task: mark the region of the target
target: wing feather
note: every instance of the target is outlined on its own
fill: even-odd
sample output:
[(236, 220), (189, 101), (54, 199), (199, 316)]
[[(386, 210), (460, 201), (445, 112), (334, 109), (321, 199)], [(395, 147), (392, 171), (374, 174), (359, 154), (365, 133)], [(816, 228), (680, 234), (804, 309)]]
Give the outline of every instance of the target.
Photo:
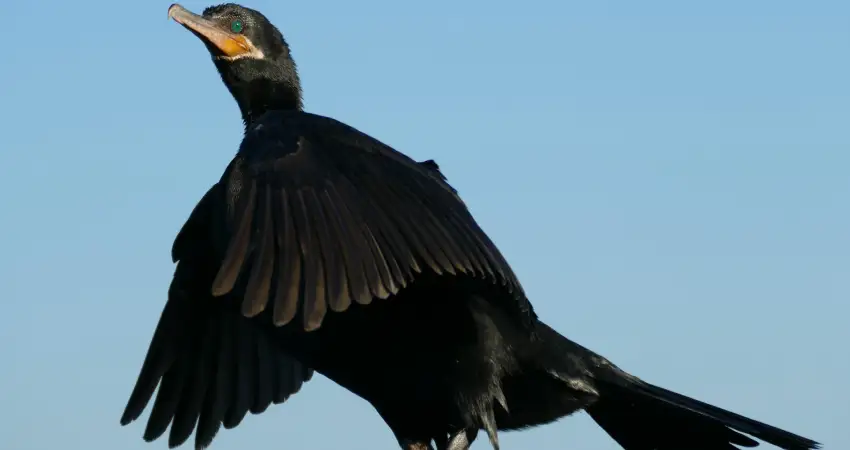
[[(359, 195), (353, 184), (347, 177), (343, 176), (340, 180), (338, 193), (342, 196), (338, 209), (349, 225), (359, 229), (362, 218), (368, 216), (373, 223), (386, 235), (395, 235), (395, 245), (403, 241), (395, 226), (388, 218), (387, 214), (380, 208), (367, 196)], [(396, 245), (393, 246), (403, 253), (396, 253), (406, 260), (413, 269), (418, 270), (418, 265), (415, 264), (415, 259), (409, 248)], [(356, 245), (360, 246), (362, 242), (361, 252), (369, 250), (365, 248), (365, 241), (360, 240), (356, 241)], [(408, 270), (407, 276), (411, 275)]]
[(321, 323), (325, 310), (324, 287), (325, 283), (319, 247), (314, 244), (314, 231), (312, 227), (306, 202), (308, 188), (297, 190), (292, 197), (293, 203), (292, 211), (295, 221), (296, 234), (299, 238), (300, 249), (303, 263), (303, 276), (301, 284), (303, 289), (303, 311), (304, 329), (309, 330), (317, 328)]
[(398, 266), (398, 273), (396, 276), (396, 281), (401, 287), (405, 286), (407, 282), (413, 278), (413, 272), (421, 273), (421, 269), (410, 245), (405, 239), (397, 222), (393, 220), (381, 209), (376, 207), (372, 211), (372, 217), (379, 229), (382, 238), (381, 241), (386, 243), (387, 247), (393, 256), (395, 261)]
[(379, 205), (388, 205), (387, 207), (391, 212), (390, 206), (398, 207), (403, 205), (404, 203), (390, 193), (386, 191), (378, 189), (373, 189), (370, 196), (366, 200), (373, 210), (379, 211), (379, 213), (391, 218), (394, 223), (394, 227), (387, 228), (397, 228), (401, 236), (408, 244), (411, 248), (414, 258), (417, 257), (423, 261), (425, 265), (438, 274), (443, 274), (442, 266), (437, 262), (437, 258), (433, 254), (433, 249), (429, 249), (420, 236), (420, 233), (415, 232), (416, 227), (409, 222), (411, 218), (407, 213), (410, 211), (406, 208), (401, 210), (405, 213), (401, 214), (384, 211)]
[(278, 280), (273, 315), (274, 324), (280, 326), (287, 324), (295, 317), (298, 305), (302, 263), (299, 244), (296, 234), (290, 197), (286, 191), (281, 189), (277, 191), (275, 204), (278, 208), (275, 219), (278, 224), (278, 253), (280, 261), (278, 268)]
[[(349, 286), (350, 274), (347, 273), (352, 270), (354, 266), (352, 261), (351, 248), (349, 245), (340, 245), (338, 248), (339, 252), (334, 255), (334, 263), (335, 267), (334, 282), (338, 283), (339, 289), (331, 294), (329, 301), (329, 306), (331, 310), (338, 312), (346, 310), (350, 305), (351, 292)], [(327, 221), (330, 229), (329, 232), (332, 236), (327, 237), (328, 247), (333, 242), (346, 242), (346, 236), (343, 230), (338, 213), (331, 199), (331, 191), (325, 190), (320, 197), (320, 200), (323, 219)]]
[(338, 304), (338, 299), (344, 290), (347, 292), (344, 268), (342, 266), (340, 251), (338, 250), (340, 246), (334, 244), (340, 242), (332, 240), (333, 223), (325, 215), (321, 198), (325, 197), (324, 192), (318, 193), (314, 190), (309, 190), (309, 202), (310, 210), (317, 236), (325, 272), (327, 305), (333, 310), (334, 306)]
[(485, 277), (485, 270), (479, 260), (483, 258), (469, 239), (464, 228), (458, 225), (453, 221), (450, 213), (446, 213), (442, 218), (440, 224), (444, 227), (445, 233), (453, 238), (457, 253), (462, 265), (465, 269), (465, 273), (479, 277)]
[(371, 252), (375, 266), (375, 272), (371, 284), (372, 293), (376, 298), (385, 299), (391, 294), (391, 288), (386, 284), (392, 285), (392, 282), (385, 284), (385, 281), (391, 281), (388, 267), (384, 256), (379, 246), (376, 237), (368, 223), (363, 223), (363, 230), (368, 248)]
[(508, 280), (501, 265), (499, 264), (500, 260), (497, 256), (501, 257), (497, 249), (494, 253), (495, 249), (488, 245), (489, 241), (480, 229), (474, 222), (464, 221), (464, 222), (469, 230), (468, 236), (473, 239), (477, 246), (478, 250), (483, 253), (484, 259), (489, 262), (491, 276), (494, 282), (500, 280)]
[(216, 324), (212, 321), (208, 321), (202, 329), (198, 330), (203, 337), (195, 346), (194, 351), (199, 357), (192, 369), (194, 382), (185, 386), (185, 391), (180, 400), (174, 415), (169, 436), (169, 446), (173, 448), (183, 444), (191, 435), (197, 422), (208, 386), (210, 378), (207, 374), (211, 372), (211, 363), (213, 359), (213, 345), (201, 345), (202, 342), (212, 342), (216, 337)]
[(367, 304), (371, 303), (373, 295), (384, 298), (387, 296), (385, 289), (380, 278), (376, 252), (372, 247), (374, 241), (368, 223), (363, 217), (359, 217), (354, 225), (358, 231), (356, 238), (361, 249), (360, 253), (362, 258), (365, 275), (366, 287), (370, 293), (362, 296), (356, 299), (360, 304)]
[(479, 269), (481, 276), (495, 283), (497, 279), (497, 277), (492, 265), (491, 261), (481, 247), (480, 242), (474, 235), (474, 233), (465, 222), (454, 213), (449, 213), (447, 222), (453, 225), (460, 231), (459, 236), (462, 236), (466, 242), (470, 253), (475, 256), (474, 260), (478, 263)]
[(263, 187), (260, 194), (262, 204), (257, 212), (259, 217), (259, 232), (258, 247), (254, 253), (253, 266), (248, 280), (242, 305), (242, 313), (247, 317), (252, 317), (262, 312), (268, 303), (274, 266), (274, 238), (272, 210), (272, 189)]
[(354, 206), (351, 199), (343, 197), (331, 184), (327, 193), (337, 213), (336, 217), (340, 228), (340, 247), (347, 249), (349, 258), (346, 263), (348, 267), (346, 271), (349, 284), (349, 290), (351, 297), (355, 302), (363, 304), (368, 302), (371, 298), (365, 271), (366, 248), (359, 223), (354, 219), (350, 208)]
[(238, 320), (238, 317), (231, 317), (221, 321), (221, 329), (218, 336), (219, 344), (216, 366), (214, 386), (211, 395), (206, 396), (205, 404), (198, 421), (196, 436), (196, 441), (202, 441), (211, 442), (220, 429), (228, 406), (232, 398), (232, 389), (234, 366), (233, 367), (234, 351), (232, 333), (234, 320)]
[(308, 251), (312, 254), (308, 255), (316, 272), (315, 277), (308, 277), (306, 273), (303, 282), (305, 286), (309, 286), (315, 291), (313, 307), (305, 310), (305, 329), (309, 331), (318, 328), (321, 324), (327, 310), (328, 290), (328, 284), (326, 275), (327, 267), (322, 250), (320, 230), (324, 224), (318, 223), (318, 217), (314, 214), (316, 197), (314, 188), (306, 188), (299, 191), (302, 196), (302, 202), (309, 225), (310, 240), (312, 244)]
[(273, 379), (276, 367), (273, 363), (274, 352), (265, 336), (260, 335), (256, 340), (257, 352), (257, 358), (256, 362), (257, 366), (256, 375), (257, 376), (256, 393), (253, 403), (249, 410), (253, 414), (259, 414), (265, 411), (272, 402), (273, 398)]
[[(427, 193), (417, 184), (409, 185), (399, 181), (385, 186), (387, 190), (392, 190), (397, 199), (410, 199), (406, 202), (402, 201), (402, 205), (418, 226), (411, 228), (417, 232), (422, 240), (427, 246), (428, 250), (443, 271), (456, 275), (455, 268), (459, 262), (451, 247), (453, 242), (445, 236), (441, 236), (438, 224), (432, 212), (432, 207), (426, 203)], [(457, 261), (458, 263), (452, 263), (452, 261)]]
[(244, 418), (253, 403), (255, 394), (254, 389), (256, 381), (255, 369), (256, 349), (254, 342), (254, 328), (244, 321), (236, 321), (237, 330), (234, 334), (236, 351), (234, 360), (235, 368), (235, 379), (233, 401), (225, 414), (223, 424), (225, 428), (231, 429), (239, 425)]
[(186, 378), (188, 367), (187, 363), (178, 359), (171, 368), (171, 369), (162, 376), (159, 390), (143, 435), (144, 439), (149, 442), (159, 438), (167, 429), (171, 422), (182, 394), (184, 382)]
[(295, 391), (293, 388), (295, 383), (293, 379), (293, 372), (288, 365), (284, 365), (279, 362), (277, 364), (277, 376), (275, 380), (275, 387), (273, 399), (275, 403), (280, 403), (286, 400), (288, 394)]
[[(436, 258), (441, 266), (442, 270), (456, 276), (455, 264), (460, 264), (460, 260), (453, 253), (451, 240), (441, 235), (439, 226), (428, 209), (420, 202), (421, 207), (416, 215), (418, 225), (415, 229), (421, 232), (424, 241), (429, 243), (429, 249)], [(457, 261), (457, 263), (452, 263), (452, 261)]]
[(386, 271), (382, 274), (384, 283), (390, 294), (396, 294), (405, 285), (404, 277), (393, 247), (386, 238), (385, 224), (378, 223), (373, 229), (373, 235), (376, 247), (381, 251), (381, 258), (385, 264)]
[(239, 217), (239, 223), (229, 245), (220, 269), (213, 283), (212, 291), (215, 296), (226, 294), (232, 290), (238, 278), (249, 248), (252, 222), (254, 217), (256, 181), (252, 179), (249, 189), (239, 199), (238, 203), (244, 203), (239, 209), (244, 212)]

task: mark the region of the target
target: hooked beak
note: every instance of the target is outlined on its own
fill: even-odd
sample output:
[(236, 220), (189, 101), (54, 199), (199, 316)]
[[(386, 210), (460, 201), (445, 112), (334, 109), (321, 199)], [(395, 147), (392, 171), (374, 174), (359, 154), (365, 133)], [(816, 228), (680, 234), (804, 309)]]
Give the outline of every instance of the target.
[(192, 13), (177, 3), (170, 5), (167, 16), (191, 31), (204, 41), (209, 46), (216, 49), (229, 59), (234, 59), (246, 56), (255, 53), (253, 46), (243, 35), (224, 30), (217, 24), (199, 15)]

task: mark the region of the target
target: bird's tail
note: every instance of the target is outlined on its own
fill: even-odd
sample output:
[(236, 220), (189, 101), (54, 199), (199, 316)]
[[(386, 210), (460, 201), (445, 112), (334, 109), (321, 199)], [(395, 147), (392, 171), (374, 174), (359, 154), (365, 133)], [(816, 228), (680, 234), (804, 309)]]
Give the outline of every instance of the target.
[[(548, 422), (582, 407), (614, 440), (627, 450), (735, 450), (735, 446), (754, 447), (759, 444), (747, 434), (787, 450), (807, 450), (820, 448), (817, 442), (737, 414), (645, 382), (627, 373), (596, 353), (570, 340), (542, 322), (538, 322), (537, 332), (539, 339), (533, 359), (542, 362), (547, 374), (556, 374), (561, 388), (529, 377), (519, 382), (521, 395), (508, 398), (508, 405), (534, 403), (535, 407), (528, 406), (504, 415), (505, 428), (519, 428)], [(577, 396), (583, 387), (592, 394), (591, 398)], [(542, 395), (533, 395), (539, 389)]]
[(601, 374), (597, 379), (598, 400), (586, 409), (592, 419), (626, 450), (672, 450), (682, 448), (705, 450), (732, 450), (734, 444), (745, 447), (755, 447), (759, 443), (741, 433), (745, 433), (786, 450), (806, 450), (820, 448), (817, 442), (726, 410), (641, 381), (613, 367), (607, 376)]

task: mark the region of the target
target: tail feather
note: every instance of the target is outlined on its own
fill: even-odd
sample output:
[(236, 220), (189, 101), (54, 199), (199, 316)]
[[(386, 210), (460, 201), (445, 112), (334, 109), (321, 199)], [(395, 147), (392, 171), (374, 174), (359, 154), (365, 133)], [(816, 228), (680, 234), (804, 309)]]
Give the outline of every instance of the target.
[(686, 448), (693, 450), (736, 450), (733, 444), (745, 447), (757, 447), (759, 443), (742, 432), (786, 450), (808, 450), (820, 448), (820, 444), (809, 439), (723, 409), (644, 382), (617, 374), (609, 379), (598, 380), (599, 400), (586, 409), (590, 416), (599, 425), (626, 450), (677, 450)]
[[(542, 322), (537, 322), (540, 339), (535, 348), (539, 350), (533, 357), (558, 375), (560, 380), (574, 380), (564, 385), (568, 394), (576, 394), (583, 381), (594, 388), (594, 398), (584, 403), (584, 399), (564, 394), (544, 411), (549, 411), (548, 419), (569, 413), (581, 403), (592, 419), (626, 450), (738, 450), (735, 446), (754, 447), (760, 445), (751, 436), (787, 450), (808, 450), (820, 448), (820, 444), (809, 439), (645, 382), (623, 371), (601, 356), (563, 336)], [(575, 399), (579, 402), (570, 402), (563, 399)], [(507, 405), (511, 405), (513, 399), (509, 397)]]

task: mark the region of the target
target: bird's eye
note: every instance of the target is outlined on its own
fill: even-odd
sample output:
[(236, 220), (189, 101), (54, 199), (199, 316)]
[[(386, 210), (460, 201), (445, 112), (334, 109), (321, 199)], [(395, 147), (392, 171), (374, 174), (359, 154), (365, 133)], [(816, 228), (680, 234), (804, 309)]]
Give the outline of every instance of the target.
[(242, 21), (237, 19), (238, 20), (233, 20), (231, 23), (231, 28), (232, 32), (237, 33), (241, 33), (243, 29), (243, 25)]

